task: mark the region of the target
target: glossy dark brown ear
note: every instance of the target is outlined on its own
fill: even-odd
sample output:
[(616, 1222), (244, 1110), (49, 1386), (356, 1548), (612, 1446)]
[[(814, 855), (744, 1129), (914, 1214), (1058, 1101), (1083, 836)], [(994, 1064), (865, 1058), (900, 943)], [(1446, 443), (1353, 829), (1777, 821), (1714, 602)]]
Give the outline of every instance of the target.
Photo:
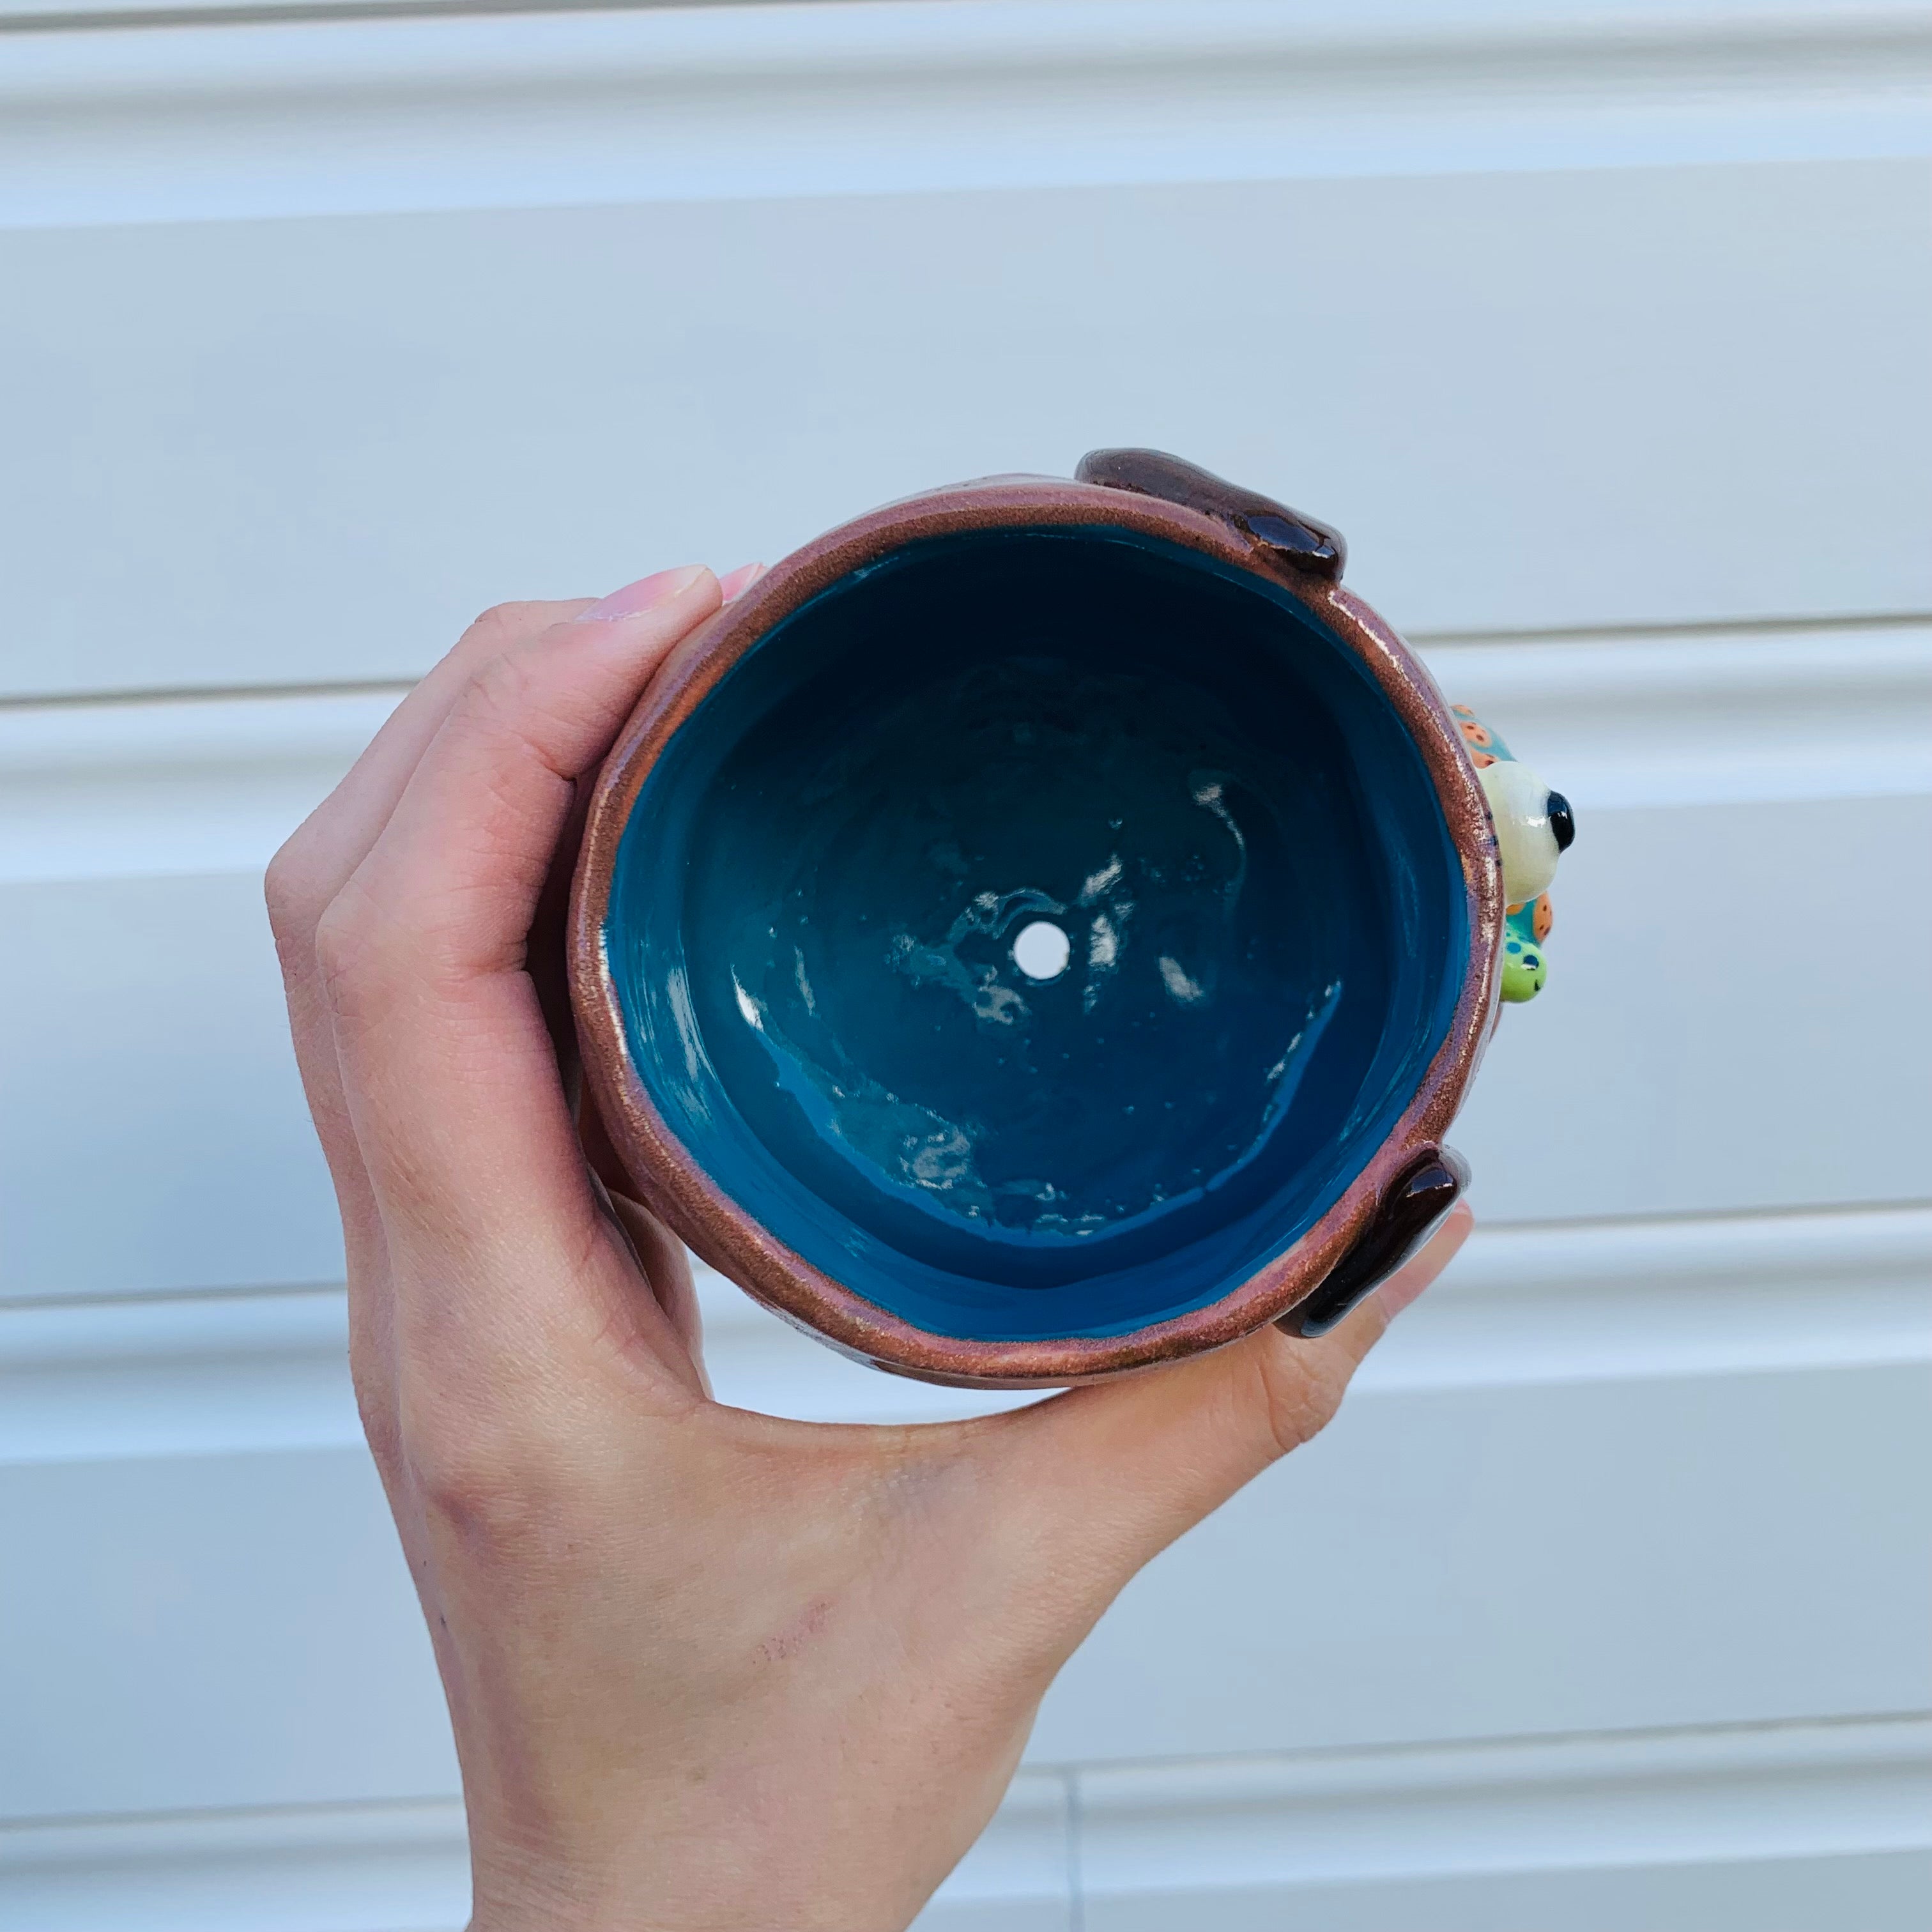
[(1179, 458), (1149, 448), (1094, 450), (1082, 459), (1076, 473), (1079, 481), (1162, 499), (1214, 517), (1282, 564), (1299, 572), (1340, 581), (1346, 564), (1346, 542), (1337, 530), (1265, 496), (1240, 488)]
[(1292, 1334), (1312, 1338), (1331, 1329), (1370, 1291), (1394, 1272), (1415, 1252), (1453, 1206), (1469, 1182), (1469, 1168), (1462, 1156), (1447, 1148), (1425, 1151), (1385, 1192), (1373, 1220), (1312, 1295), (1279, 1324)]

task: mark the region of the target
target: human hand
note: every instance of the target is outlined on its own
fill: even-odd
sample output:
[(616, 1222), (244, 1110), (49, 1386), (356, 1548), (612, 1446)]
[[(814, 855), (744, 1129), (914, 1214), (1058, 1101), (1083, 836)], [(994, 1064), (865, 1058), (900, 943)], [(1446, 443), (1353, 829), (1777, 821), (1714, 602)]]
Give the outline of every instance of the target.
[(660, 574), (604, 602), (509, 605), (486, 614), (406, 700), (350, 774), (276, 856), (267, 884), (299, 1061), (344, 1220), (357, 1399), (429, 1627), (452, 1714), (470, 1826), (476, 1932), (626, 1928), (628, 1932), (889, 1932), (906, 1925), (993, 1814), (1053, 1676), (1124, 1585), (1152, 1556), (1326, 1420), (1394, 1312), (1438, 1274), (1471, 1225), (1461, 1206), (1424, 1252), (1328, 1335), (1306, 1341), (1270, 1328), (1221, 1352), (974, 1421), (892, 1429), (812, 1425), (747, 1413), (710, 1400), (683, 1252), (624, 1190), (599, 1130), (573, 1102), (531, 971), (530, 934), (578, 796), (663, 656), (736, 585), (696, 569)]

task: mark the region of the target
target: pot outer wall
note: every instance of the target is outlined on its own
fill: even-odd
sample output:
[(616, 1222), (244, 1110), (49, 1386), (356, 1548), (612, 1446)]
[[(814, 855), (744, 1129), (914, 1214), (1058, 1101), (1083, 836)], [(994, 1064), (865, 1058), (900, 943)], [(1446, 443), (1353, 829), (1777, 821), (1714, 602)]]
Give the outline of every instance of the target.
[[(1430, 674), (1376, 612), (1326, 572), (1298, 566), (1250, 532), (1238, 511), (1264, 500), (1229, 488), (1231, 517), (1210, 514), (1198, 489), (1186, 502), (1094, 482), (1015, 475), (987, 478), (899, 500), (838, 527), (791, 554), (685, 640), (656, 676), (606, 760), (593, 790), (572, 892), (567, 945), (571, 992), (587, 1088), (640, 1198), (702, 1258), (782, 1316), (852, 1358), (902, 1375), (947, 1385), (1018, 1389), (1086, 1382), (1228, 1345), (1297, 1310), (1365, 1236), (1406, 1176), (1442, 1145), (1495, 1025), (1504, 907), (1496, 832), (1460, 730)], [(1002, 529), (1107, 524), (1191, 548), (1285, 590), (1360, 658), (1420, 751), (1462, 864), (1469, 943), (1466, 970), (1448, 1032), (1397, 1123), (1341, 1196), (1294, 1244), (1220, 1301), (1121, 1336), (988, 1342), (928, 1333), (860, 1298), (778, 1240), (716, 1186), (658, 1113), (634, 1067), (603, 936), (621, 837), (644, 783), (674, 734), (751, 646), (796, 609), (854, 570), (922, 538)]]

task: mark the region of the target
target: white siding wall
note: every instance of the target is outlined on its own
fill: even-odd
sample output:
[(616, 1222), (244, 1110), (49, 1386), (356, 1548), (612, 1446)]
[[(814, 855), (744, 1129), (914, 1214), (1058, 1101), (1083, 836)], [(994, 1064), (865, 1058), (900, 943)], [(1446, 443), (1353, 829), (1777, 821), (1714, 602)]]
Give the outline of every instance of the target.
[[(989, 470), (1065, 470), (1095, 443), (1165, 444), (1338, 522), (1357, 584), (1576, 802), (1546, 994), (1508, 1019), (1458, 1140), (1475, 1162), (1483, 1232), (1374, 1359), (1335, 1428), (1184, 1541), (1130, 1588), (1053, 1691), (1010, 1804), (922, 1924), (944, 1932), (1883, 1932), (1922, 1925), (1932, 1870), (1932, 1536), (1924, 1475), (1932, 1436), (1932, 8), (1695, 1), (916, 0), (670, 10), (193, 22), (0, 4), (0, 1922), (40, 1932), (412, 1932), (463, 1921), (462, 1828), (440, 1696), (346, 1387), (338, 1242), (285, 1042), (256, 875), (272, 847), (476, 608), (508, 595), (595, 593), (664, 563), (769, 556), (876, 500)], [(829, 1417), (947, 1413), (963, 1400), (848, 1367), (710, 1284), (715, 1363), (728, 1397)]]

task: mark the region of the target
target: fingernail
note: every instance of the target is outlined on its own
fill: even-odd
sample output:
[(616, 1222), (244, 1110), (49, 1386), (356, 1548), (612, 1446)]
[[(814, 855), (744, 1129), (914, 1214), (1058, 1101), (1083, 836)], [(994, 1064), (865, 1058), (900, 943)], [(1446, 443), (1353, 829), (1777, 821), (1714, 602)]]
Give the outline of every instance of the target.
[(747, 590), (764, 573), (766, 566), (759, 562), (742, 565), (720, 578), (722, 601), (729, 603)]
[(610, 621), (634, 616), (671, 602), (707, 574), (707, 567), (699, 564), (658, 572), (620, 589), (580, 613), (577, 621)]

